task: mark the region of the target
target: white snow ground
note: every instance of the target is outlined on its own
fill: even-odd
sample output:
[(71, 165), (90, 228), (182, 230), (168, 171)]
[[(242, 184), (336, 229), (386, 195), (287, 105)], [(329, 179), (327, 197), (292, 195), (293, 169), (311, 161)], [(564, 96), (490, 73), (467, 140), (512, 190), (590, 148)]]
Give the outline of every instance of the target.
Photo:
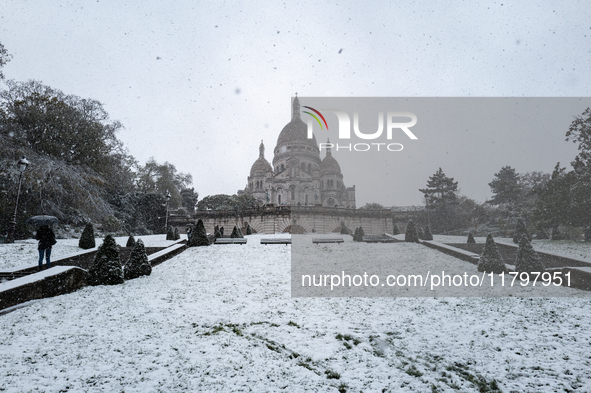
[[(81, 391), (95, 392), (266, 391), (338, 391), (338, 386), (350, 392), (414, 391), (419, 392), (478, 392), (497, 383), (502, 392), (526, 392), (591, 391), (591, 301), (587, 298), (290, 298), (290, 246), (278, 245), (260, 246), (259, 238), (285, 235), (253, 235), (245, 246), (232, 245), (192, 248), (154, 268), (152, 275), (109, 287), (87, 287), (75, 293), (39, 301), (0, 317), (0, 390), (11, 392), (48, 392)], [(416, 263), (465, 263), (440, 252), (422, 247)], [(413, 258), (415, 244), (392, 244), (404, 253), (405, 258)], [(4, 257), (22, 244), (0, 246)], [(349, 240), (340, 247), (356, 247)]]

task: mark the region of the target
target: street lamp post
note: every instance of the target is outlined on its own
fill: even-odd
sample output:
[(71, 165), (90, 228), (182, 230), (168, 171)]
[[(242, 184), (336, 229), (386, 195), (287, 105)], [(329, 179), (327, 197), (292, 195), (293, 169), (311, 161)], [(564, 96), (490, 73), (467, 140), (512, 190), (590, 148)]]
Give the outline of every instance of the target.
[(171, 196), (168, 190), (167, 189), (165, 197), (166, 201), (166, 210), (165, 221), (165, 225), (164, 229), (166, 234), (168, 230), (167, 220), (168, 222), (168, 212), (169, 202), (171, 198)]
[(29, 164), (29, 161), (23, 156), (17, 163), (19, 171), (19, 178), (17, 194), (15, 208), (12, 220), (9, 224), (7, 236), (6, 243), (14, 243), (15, 237), (16, 224), (17, 216), (18, 205), (22, 180), (22, 176), (24, 172)]

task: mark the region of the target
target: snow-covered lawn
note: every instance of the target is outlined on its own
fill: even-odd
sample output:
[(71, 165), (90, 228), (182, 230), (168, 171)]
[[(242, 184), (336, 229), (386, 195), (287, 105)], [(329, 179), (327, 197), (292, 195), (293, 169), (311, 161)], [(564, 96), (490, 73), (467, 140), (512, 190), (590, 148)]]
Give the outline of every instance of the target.
[[(111, 287), (88, 287), (71, 294), (43, 300), (0, 317), (0, 390), (15, 392), (42, 391), (168, 392), (195, 391), (319, 391), (380, 392), (384, 391), (449, 392), (489, 391), (497, 386), (505, 392), (591, 391), (591, 299), (579, 298), (290, 298), (290, 246), (259, 244), (259, 238), (285, 235), (248, 235), (248, 244), (192, 248), (154, 268), (152, 275)], [(421, 247), (420, 263), (448, 263), (449, 256), (421, 246), (401, 243), (381, 246), (397, 246), (411, 255), (415, 247)], [(350, 242), (339, 246), (354, 247)]]
[[(25, 240), (17, 240), (13, 245), (4, 244), (0, 244), (0, 270), (27, 265), (36, 264), (38, 260), (38, 242), (32, 238)], [(57, 243), (52, 247), (51, 260), (53, 260), (83, 251), (78, 245), (79, 239), (57, 239)], [(161, 235), (139, 236), (134, 239), (142, 239), (147, 247), (167, 247), (175, 242), (166, 240), (166, 234)], [(116, 237), (115, 240), (122, 246), (126, 245), (128, 237)], [(102, 242), (103, 238), (95, 238), (98, 247)]]

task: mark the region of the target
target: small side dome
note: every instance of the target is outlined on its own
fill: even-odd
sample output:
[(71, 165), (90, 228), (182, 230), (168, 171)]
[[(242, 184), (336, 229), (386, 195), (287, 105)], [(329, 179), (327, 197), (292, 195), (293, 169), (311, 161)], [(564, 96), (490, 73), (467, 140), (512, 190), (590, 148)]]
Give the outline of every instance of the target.
[(335, 158), (328, 154), (327, 155), (322, 161), (320, 165), (320, 170), (326, 173), (338, 174), (341, 174), (341, 170), (340, 166)]
[[(327, 148), (325, 157), (322, 161), (320, 165), (320, 170), (325, 173), (336, 174), (341, 174), (341, 170), (340, 166), (337, 161), (332, 155), (331, 148)], [(331, 143), (328, 139), (326, 143)]]
[(250, 175), (251, 177), (255, 175), (256, 172), (263, 172), (263, 174), (270, 171), (272, 172), (273, 170), (271, 165), (264, 157), (264, 145), (262, 139), (259, 148), (259, 157), (253, 164), (251, 168)]

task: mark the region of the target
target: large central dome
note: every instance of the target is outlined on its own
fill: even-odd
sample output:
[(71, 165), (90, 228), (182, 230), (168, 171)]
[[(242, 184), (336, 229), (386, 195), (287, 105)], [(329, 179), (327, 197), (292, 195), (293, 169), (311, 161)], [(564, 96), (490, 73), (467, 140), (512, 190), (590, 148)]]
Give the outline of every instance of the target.
[(292, 119), (282, 130), (278, 138), (276, 148), (275, 146), (275, 151), (283, 146), (287, 146), (295, 143), (313, 146), (317, 151), (318, 145), (314, 134), (311, 140), (307, 138), (307, 125), (302, 120), (300, 114), (300, 106), (299, 99), (296, 97), (293, 102), (292, 109)]

